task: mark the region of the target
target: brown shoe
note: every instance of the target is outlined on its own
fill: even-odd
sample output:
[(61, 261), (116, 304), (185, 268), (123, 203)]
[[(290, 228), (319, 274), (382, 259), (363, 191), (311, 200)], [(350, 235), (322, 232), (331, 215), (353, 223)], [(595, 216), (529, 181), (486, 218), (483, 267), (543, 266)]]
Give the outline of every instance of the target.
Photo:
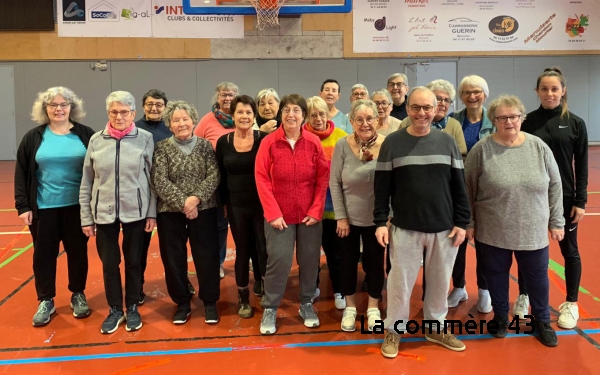
[(398, 353), (398, 348), (400, 339), (400, 335), (386, 330), (385, 335), (384, 341), (381, 348), (381, 352), (384, 357), (389, 358), (395, 358)]
[(451, 350), (459, 352), (460, 351), (464, 351), (467, 347), (451, 333), (433, 333), (426, 333), (425, 337), (428, 341), (439, 344)]

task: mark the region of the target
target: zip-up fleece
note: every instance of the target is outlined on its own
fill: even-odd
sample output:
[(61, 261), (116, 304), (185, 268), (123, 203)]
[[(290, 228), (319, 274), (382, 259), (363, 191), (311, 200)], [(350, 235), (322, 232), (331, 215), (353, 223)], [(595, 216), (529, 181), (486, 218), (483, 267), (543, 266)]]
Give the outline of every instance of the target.
[(295, 144), (294, 150), (286, 139), (284, 130), (282, 126), (262, 140), (256, 157), (255, 172), (258, 194), (264, 210), (264, 216), (268, 223), (282, 216), (287, 224), (300, 224), (307, 215), (321, 221), (323, 215), (326, 192), (329, 180), (329, 163), (325, 158), (319, 138), (302, 128), (300, 137)]
[(82, 181), (80, 190), (81, 226), (89, 226), (95, 224), (113, 224), (117, 219), (124, 223), (136, 222), (143, 219), (156, 217), (156, 196), (151, 186), (151, 170), (154, 145), (152, 135), (146, 131), (136, 127), (119, 141), (109, 136), (105, 129), (93, 135), (89, 143), (84, 163)]

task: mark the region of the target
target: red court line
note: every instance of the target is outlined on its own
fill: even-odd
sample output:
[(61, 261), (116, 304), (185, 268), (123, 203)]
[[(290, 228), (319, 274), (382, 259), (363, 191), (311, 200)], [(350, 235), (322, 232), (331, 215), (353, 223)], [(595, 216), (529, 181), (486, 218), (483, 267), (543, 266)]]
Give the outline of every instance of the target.
[(111, 375), (127, 375), (144, 370), (154, 367), (166, 364), (171, 362), (171, 358), (166, 358), (168, 359), (159, 360), (136, 366), (123, 370), (111, 373)]
[[(563, 285), (562, 280), (553, 272), (549, 270), (548, 275), (549, 273), (549, 278), (557, 288), (559, 288), (563, 294), (564, 295), (566, 295), (566, 289)], [(583, 307), (578, 302), (578, 306), (580, 317), (584, 319), (591, 318), (591, 317)], [(599, 328), (598, 324), (592, 321), (589, 321), (588, 324), (594, 328)]]
[[(22, 238), (22, 236), (27, 233), (23, 232), (25, 233), (17, 235), (9, 243), (0, 253), (0, 260), (3, 259), (6, 254), (13, 249), (14, 245)], [(21, 231), (25, 231), (29, 227), (25, 226)]]

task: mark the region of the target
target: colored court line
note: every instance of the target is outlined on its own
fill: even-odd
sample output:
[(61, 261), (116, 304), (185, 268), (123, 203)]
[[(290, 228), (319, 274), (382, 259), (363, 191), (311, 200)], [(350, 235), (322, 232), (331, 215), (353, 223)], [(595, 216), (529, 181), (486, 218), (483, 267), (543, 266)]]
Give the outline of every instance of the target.
[[(565, 280), (565, 270), (563, 266), (556, 262), (551, 259), (550, 258), (549, 265), (549, 269), (556, 273), (559, 277)], [(600, 303), (600, 298), (597, 297), (591, 294), (588, 290), (581, 286), (580, 285), (579, 290), (583, 294), (587, 295), (595, 301)]]
[[(213, 348), (201, 348), (139, 352), (109, 353), (87, 355), (34, 358), (24, 358), (5, 360), (0, 360), (0, 366), (66, 362), (121, 358), (132, 358), (143, 357), (200, 354), (254, 350), (287, 349), (314, 347), (335, 347), (382, 344), (383, 339), (371, 339), (367, 340), (330, 341), (322, 342), (299, 343), (289, 344), (273, 344), (249, 346)], [(468, 340), (495, 339), (489, 334), (481, 335), (459, 335), (458, 338), (462, 340)], [(401, 342), (426, 342), (425, 338), (421, 337), (411, 337), (407, 338), (403, 338)], [(557, 336), (564, 336), (579, 335), (574, 330), (556, 332)], [(587, 335), (594, 334), (600, 334), (600, 329), (590, 329), (581, 331)], [(529, 335), (510, 333), (505, 338), (512, 338), (529, 337)]]
[(33, 243), (30, 243), (29, 245), (23, 248), (17, 249), (13, 249), (18, 251), (6, 260), (4, 262), (0, 263), (0, 269), (2, 268), (11, 262), (23, 253), (29, 249), (33, 246)]
[(115, 372), (114, 372), (110, 375), (127, 375), (144, 370), (162, 365), (167, 364), (171, 362), (171, 361), (172, 360), (169, 358), (165, 359), (151, 362), (144, 364), (132, 367), (131, 368)]
[(8, 252), (12, 250), (14, 246), (22, 237), (25, 234), (24, 230), (28, 229), (28, 226), (25, 226), (21, 232), (18, 232), (18, 235), (9, 242), (9, 244), (0, 251), (0, 259), (2, 259)]

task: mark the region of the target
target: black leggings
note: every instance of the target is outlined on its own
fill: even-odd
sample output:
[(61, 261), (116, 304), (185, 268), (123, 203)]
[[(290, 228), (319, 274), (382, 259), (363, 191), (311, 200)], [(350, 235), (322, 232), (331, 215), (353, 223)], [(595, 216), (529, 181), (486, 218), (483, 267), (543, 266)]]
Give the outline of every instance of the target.
[(247, 287), (249, 282), (249, 260), (252, 259), (254, 277), (255, 281), (261, 280), (265, 273), (267, 260), (266, 243), (264, 231), (264, 220), (262, 210), (254, 207), (239, 207), (228, 205), (227, 210), (231, 231), (236, 247), (235, 272), (236, 283), (238, 287)]

